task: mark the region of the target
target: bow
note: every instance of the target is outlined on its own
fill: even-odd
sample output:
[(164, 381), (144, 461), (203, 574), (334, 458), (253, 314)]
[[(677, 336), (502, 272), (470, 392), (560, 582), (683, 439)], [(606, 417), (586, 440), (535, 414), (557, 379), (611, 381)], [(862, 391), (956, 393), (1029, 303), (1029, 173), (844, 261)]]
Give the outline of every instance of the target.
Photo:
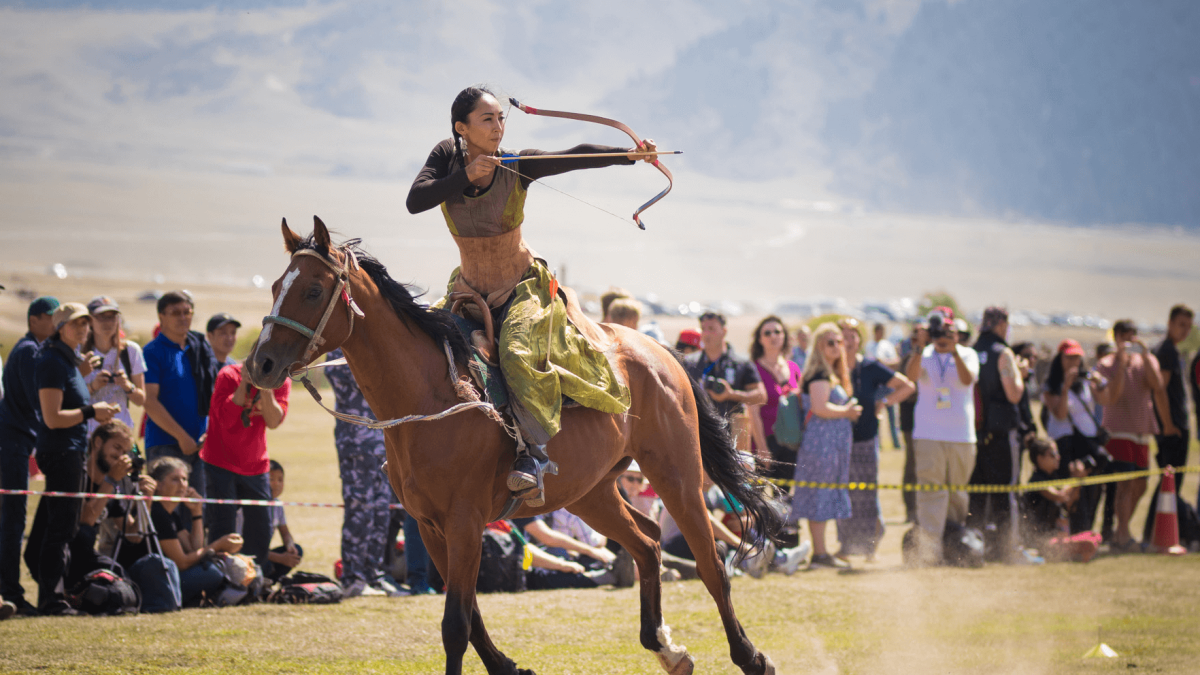
[[(600, 124), (620, 130), (630, 136), (637, 148), (641, 148), (643, 144), (638, 135), (624, 123), (608, 118), (586, 114), (540, 109), (520, 103), (517, 99), (510, 97), (511, 104), (527, 114), (569, 119)], [(668, 180), (668, 186), (662, 191), (637, 209), (633, 215), (633, 219), (640, 229), (646, 229), (639, 216), (644, 211), (665, 197), (671, 190), (673, 186), (673, 177), (670, 171), (655, 157), (651, 162)]]

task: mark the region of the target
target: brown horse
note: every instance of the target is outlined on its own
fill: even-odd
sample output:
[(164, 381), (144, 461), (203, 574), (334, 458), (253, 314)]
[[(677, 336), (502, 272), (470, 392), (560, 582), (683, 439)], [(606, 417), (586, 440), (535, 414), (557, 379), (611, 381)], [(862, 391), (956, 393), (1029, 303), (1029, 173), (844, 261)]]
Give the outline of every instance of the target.
[[(779, 521), (766, 496), (755, 488), (757, 474), (741, 465), (723, 421), (673, 353), (634, 330), (605, 324), (600, 327), (615, 343), (609, 360), (632, 393), (629, 414), (610, 414), (580, 407), (563, 410), (562, 430), (546, 449), (560, 467), (558, 476), (546, 476), (547, 503), (536, 510), (524, 505), (515, 515), (522, 518), (565, 508), (629, 551), (637, 564), (640, 580), (642, 646), (654, 652), (669, 674), (692, 673), (693, 663), (685, 648), (672, 643), (661, 612), (659, 527), (621, 499), (614, 481), (635, 458), (673, 516), (695, 556), (698, 574), (717, 604), (729, 642), (732, 661), (747, 674), (775, 673), (771, 660), (753, 646), (734, 613), (726, 570), (718, 554), (702, 493), (704, 472), (755, 519), (760, 533)], [(389, 277), (384, 266), (351, 243), (335, 247), (324, 224), (316, 218), (314, 233), (303, 239), (282, 222), (283, 239), (292, 261), (273, 287), (274, 308), (245, 366), (252, 383), (272, 390), (314, 357), (340, 347), (373, 412), (381, 419), (434, 415), (462, 403), (449, 374), (448, 352), (452, 353), (458, 372), (466, 372), (466, 345), (448, 313), (417, 304), (408, 288)], [(450, 417), (397, 425), (385, 430), (388, 479), (404, 506), (417, 521), (432, 560), (447, 583), (442, 633), (448, 674), (460, 674), (468, 640), (473, 645), (490, 675), (533, 675), (502, 654), (488, 637), (475, 595), (484, 526), (498, 517), (510, 495), (505, 483), (514, 455), (514, 442), (499, 423), (474, 409)]]

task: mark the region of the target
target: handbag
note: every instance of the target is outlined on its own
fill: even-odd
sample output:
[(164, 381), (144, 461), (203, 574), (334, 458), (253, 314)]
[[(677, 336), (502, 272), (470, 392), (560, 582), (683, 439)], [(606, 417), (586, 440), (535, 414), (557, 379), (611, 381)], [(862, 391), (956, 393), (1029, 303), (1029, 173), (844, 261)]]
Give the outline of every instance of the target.
[(771, 430), (776, 442), (790, 450), (796, 450), (800, 448), (803, 441), (805, 429), (805, 415), (804, 404), (798, 392), (794, 392), (780, 397), (778, 404), (776, 420)]

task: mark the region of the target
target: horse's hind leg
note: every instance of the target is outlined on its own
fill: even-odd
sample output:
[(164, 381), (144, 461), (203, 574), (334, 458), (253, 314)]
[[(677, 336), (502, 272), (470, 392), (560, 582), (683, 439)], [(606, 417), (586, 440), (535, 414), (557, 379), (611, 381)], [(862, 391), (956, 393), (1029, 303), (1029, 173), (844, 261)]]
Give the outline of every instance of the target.
[(622, 500), (613, 482), (603, 481), (588, 494), (567, 508), (599, 533), (617, 542), (628, 551), (637, 564), (641, 604), (641, 619), (640, 642), (646, 649), (655, 652), (665, 670), (672, 675), (691, 675), (694, 663), (684, 647), (671, 644), (669, 630), (663, 622), (661, 604), (660, 552), (658, 543), (659, 529), (657, 524)]
[[(474, 582), (472, 582), (470, 611), (469, 640), (481, 659), (489, 675), (534, 675), (533, 671), (519, 668), (493, 644), (486, 630), (474, 591)], [(432, 561), (445, 579), (449, 577), (447, 543), (433, 531), (422, 526), (421, 534)], [(447, 639), (447, 623), (453, 610), (449, 591), (447, 597), (446, 613), (443, 622), (443, 638), (447, 651), (447, 673), (451, 672), (450, 665), (452, 661), (450, 657), (451, 640)], [(466, 650), (464, 643), (458, 657), (458, 666), (461, 672), (462, 653)], [(476, 564), (475, 579), (478, 574), (478, 564)], [(462, 603), (454, 603), (460, 608)]]

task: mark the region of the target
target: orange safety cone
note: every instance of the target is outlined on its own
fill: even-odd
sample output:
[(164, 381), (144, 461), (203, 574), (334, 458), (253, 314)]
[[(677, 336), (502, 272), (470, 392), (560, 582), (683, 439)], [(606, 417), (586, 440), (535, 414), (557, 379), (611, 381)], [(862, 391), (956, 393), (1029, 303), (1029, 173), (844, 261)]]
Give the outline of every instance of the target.
[(1157, 552), (1172, 555), (1183, 555), (1188, 551), (1180, 545), (1173, 466), (1167, 466), (1163, 473), (1158, 499), (1157, 511), (1152, 539), (1152, 544)]

